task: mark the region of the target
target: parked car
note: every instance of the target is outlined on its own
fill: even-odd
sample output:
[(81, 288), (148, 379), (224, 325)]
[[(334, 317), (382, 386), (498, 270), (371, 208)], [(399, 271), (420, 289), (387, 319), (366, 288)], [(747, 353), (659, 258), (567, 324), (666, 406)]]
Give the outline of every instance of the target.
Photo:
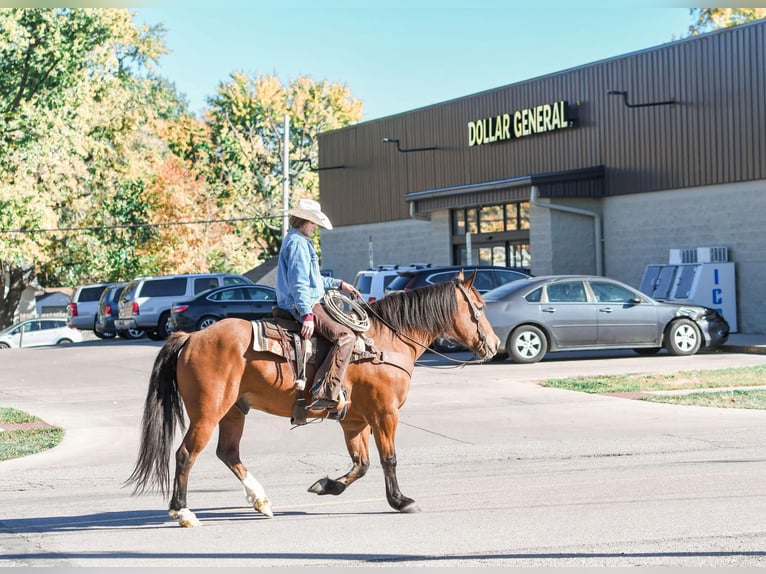
[(483, 294), (499, 286), (509, 282), (532, 276), (527, 268), (514, 268), (482, 265), (462, 266), (453, 266), (430, 267), (419, 269), (398, 271), (398, 276), (390, 283), (386, 292), (409, 290), (450, 280), (463, 270), (465, 277), (470, 276), (475, 270), (477, 274), (473, 285), (479, 292)]
[(137, 339), (144, 336), (144, 331), (138, 329), (116, 330), (115, 321), (118, 317), (118, 307), (119, 297), (127, 282), (118, 282), (107, 287), (103, 290), (98, 303), (94, 332), (97, 336), (103, 339), (109, 339), (118, 336), (127, 339)]
[(120, 294), (118, 317), (115, 321), (115, 326), (118, 331), (126, 331), (131, 329), (144, 331), (151, 340), (161, 340), (167, 338), (173, 330), (170, 312), (174, 302), (184, 300), (210, 289), (225, 285), (253, 285), (252, 281), (241, 274), (210, 273), (206, 274), (191, 274), (163, 276), (139, 277), (129, 282)]
[(276, 302), (276, 290), (270, 286), (257, 285), (229, 286), (220, 287), (205, 292), (191, 299), (174, 303), (171, 309), (171, 321), (173, 331), (180, 330), (189, 332), (203, 329), (225, 318), (231, 317), (252, 320), (260, 319), (272, 316), (272, 309)]
[(67, 325), (72, 328), (83, 330), (93, 330), (97, 336), (101, 336), (95, 329), (96, 314), (98, 309), (99, 299), (105, 288), (111, 285), (111, 283), (106, 282), (96, 283), (76, 286), (69, 300), (67, 307)]
[[(474, 287), (483, 294), (496, 287), (509, 282), (530, 277), (529, 268), (511, 268), (495, 266), (478, 265), (476, 266), (451, 266), (429, 267), (420, 269), (399, 271), (398, 276), (389, 285), (387, 292), (413, 289), (450, 280), (462, 270), (466, 278), (476, 271), (476, 278), (474, 282)], [(446, 336), (440, 334), (430, 347), (439, 352), (455, 352), (465, 349), (461, 344)]]
[(692, 355), (702, 348), (714, 348), (724, 344), (729, 336), (729, 325), (718, 311), (701, 306), (658, 301), (621, 282), (600, 276), (554, 275), (520, 280), (497, 288), (484, 295), (487, 318), (501, 342), (495, 359), (502, 360), (510, 356), (515, 363), (533, 363), (539, 361), (549, 352), (568, 350), (591, 350), (631, 348), (640, 354), (655, 354), (664, 347), (671, 355)]
[(65, 318), (42, 318), (27, 320), (13, 325), (0, 332), (0, 349), (35, 347), (42, 346), (57, 345), (83, 341), (83, 336), (80, 330), (69, 327)]
[(398, 275), (399, 271), (429, 268), (430, 264), (423, 264), (399, 265), (380, 265), (373, 269), (369, 269), (360, 271), (356, 274), (353, 283), (354, 287), (361, 293), (365, 301), (372, 302), (383, 297), (389, 285)]

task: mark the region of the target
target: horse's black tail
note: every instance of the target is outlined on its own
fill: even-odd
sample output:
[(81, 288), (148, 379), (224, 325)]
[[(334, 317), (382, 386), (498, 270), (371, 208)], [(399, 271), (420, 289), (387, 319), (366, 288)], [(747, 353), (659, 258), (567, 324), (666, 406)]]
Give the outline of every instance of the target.
[(148, 490), (157, 489), (166, 497), (170, 489), (170, 477), (169, 462), (177, 424), (185, 430), (183, 407), (176, 380), (176, 371), (178, 355), (188, 340), (188, 333), (173, 333), (161, 349), (155, 360), (151, 376), (142, 419), (142, 436), (137, 460), (132, 473), (125, 484), (134, 484), (133, 494), (141, 494)]

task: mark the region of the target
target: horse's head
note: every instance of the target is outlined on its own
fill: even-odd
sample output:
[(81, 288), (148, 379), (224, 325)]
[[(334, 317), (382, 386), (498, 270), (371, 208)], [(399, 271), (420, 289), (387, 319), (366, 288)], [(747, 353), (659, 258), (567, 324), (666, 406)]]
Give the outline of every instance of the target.
[(484, 311), (485, 303), (479, 292), (472, 286), (476, 276), (476, 272), (466, 279), (461, 269), (455, 280), (457, 292), (458, 311), (450, 331), (445, 334), (456, 339), (472, 351), (483, 360), (489, 360), (495, 355), (499, 346), (499, 340), (487, 319)]

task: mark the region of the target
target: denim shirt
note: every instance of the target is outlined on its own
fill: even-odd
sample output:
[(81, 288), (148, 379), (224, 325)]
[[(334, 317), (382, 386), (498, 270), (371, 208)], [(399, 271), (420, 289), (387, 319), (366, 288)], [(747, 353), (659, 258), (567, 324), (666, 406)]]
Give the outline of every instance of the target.
[(276, 290), (278, 306), (290, 312), (298, 319), (312, 312), (313, 306), (321, 300), (327, 289), (340, 287), (340, 280), (335, 279), (321, 275), (318, 257), (314, 248), (313, 242), (296, 228), (290, 228), (284, 240), (279, 253)]

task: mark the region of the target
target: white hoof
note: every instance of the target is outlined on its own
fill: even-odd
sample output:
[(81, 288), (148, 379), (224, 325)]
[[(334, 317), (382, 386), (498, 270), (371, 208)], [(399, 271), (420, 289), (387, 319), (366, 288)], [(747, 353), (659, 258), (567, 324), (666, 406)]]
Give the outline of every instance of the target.
[(177, 519), (180, 526), (185, 527), (194, 527), (201, 526), (202, 523), (197, 519), (194, 513), (187, 508), (184, 508), (178, 511), (173, 510), (169, 510), (168, 514), (172, 519)]
[(271, 508), (269, 498), (263, 498), (261, 499), (257, 499), (253, 502), (253, 506), (255, 510), (270, 518), (274, 516)]

